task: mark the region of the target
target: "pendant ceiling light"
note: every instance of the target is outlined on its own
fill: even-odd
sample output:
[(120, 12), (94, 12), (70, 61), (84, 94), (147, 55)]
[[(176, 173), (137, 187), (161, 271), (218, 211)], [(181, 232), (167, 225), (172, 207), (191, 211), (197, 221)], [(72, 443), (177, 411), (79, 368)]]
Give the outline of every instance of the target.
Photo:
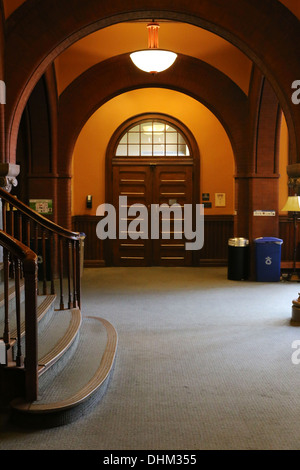
[(170, 51), (164, 50), (158, 48), (158, 36), (159, 24), (155, 22), (152, 22), (147, 25), (148, 31), (148, 49), (135, 52), (130, 54), (131, 59), (136, 66), (140, 69), (146, 72), (154, 74), (165, 70), (169, 68), (174, 62), (176, 60), (177, 54)]

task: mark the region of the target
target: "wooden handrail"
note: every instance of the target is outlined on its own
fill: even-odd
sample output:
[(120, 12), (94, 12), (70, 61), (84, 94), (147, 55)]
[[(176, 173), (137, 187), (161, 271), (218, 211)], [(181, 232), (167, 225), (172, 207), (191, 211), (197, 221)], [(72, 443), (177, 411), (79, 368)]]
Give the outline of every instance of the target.
[(37, 255), (27, 246), (13, 237), (1, 230), (0, 231), (0, 245), (19, 259), (24, 262), (27, 263), (37, 264)]
[[(35, 211), (0, 187), (0, 198), (2, 198), (3, 231), (25, 243), (37, 253), (44, 260), (42, 276), (43, 280), (42, 290), (44, 294), (47, 294), (47, 281), (50, 281), (51, 294), (55, 294), (54, 279), (54, 270), (55, 266), (59, 269), (58, 277), (60, 277), (60, 304), (62, 308), (64, 304), (64, 298), (62, 276), (66, 275), (68, 279), (69, 299), (72, 289), (74, 293), (73, 300), (68, 302), (68, 308), (80, 306), (80, 271), (77, 267), (80, 259), (81, 241), (81, 234), (64, 228), (56, 224), (41, 214)], [(51, 279), (46, 279), (47, 275), (46, 270), (46, 238), (50, 245), (51, 259), (47, 267), (51, 269)]]

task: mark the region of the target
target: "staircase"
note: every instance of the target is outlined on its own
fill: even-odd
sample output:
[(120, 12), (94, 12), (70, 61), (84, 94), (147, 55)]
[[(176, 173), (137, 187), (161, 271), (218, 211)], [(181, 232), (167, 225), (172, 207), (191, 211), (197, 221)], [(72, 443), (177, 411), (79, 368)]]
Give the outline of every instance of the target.
[(107, 321), (98, 317), (85, 315), (81, 302), (81, 297), (80, 234), (63, 229), (29, 208), (1, 188), (3, 230), (0, 230), (0, 245), (3, 257), (0, 288), (0, 401), (2, 413), (6, 413), (12, 423), (30, 428), (45, 428), (63, 425), (71, 422), (92, 408), (104, 394), (112, 372), (117, 346), (117, 334), (113, 326)]

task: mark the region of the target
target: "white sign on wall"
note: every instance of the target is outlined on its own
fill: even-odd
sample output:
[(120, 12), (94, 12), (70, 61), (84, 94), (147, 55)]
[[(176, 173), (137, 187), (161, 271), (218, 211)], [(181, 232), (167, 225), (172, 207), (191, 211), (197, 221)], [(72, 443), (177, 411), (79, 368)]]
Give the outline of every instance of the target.
[(274, 216), (276, 215), (276, 211), (270, 210), (255, 210), (253, 213), (254, 216)]

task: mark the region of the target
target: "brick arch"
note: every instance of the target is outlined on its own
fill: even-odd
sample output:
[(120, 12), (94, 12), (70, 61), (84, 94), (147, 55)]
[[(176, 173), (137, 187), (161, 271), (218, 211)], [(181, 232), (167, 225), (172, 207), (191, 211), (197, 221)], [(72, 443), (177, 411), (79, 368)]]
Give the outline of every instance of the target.
[(9, 84), (7, 110), (7, 151), (14, 162), (19, 122), (28, 97), (35, 84), (51, 62), (66, 48), (84, 36), (104, 27), (123, 21), (138, 19), (160, 18), (186, 22), (212, 31), (233, 43), (252, 59), (266, 77), (274, 89), (287, 120), (291, 145), (292, 161), (297, 161), (300, 153), (300, 114), (297, 107), (291, 102), (291, 83), (300, 77), (299, 48), (299, 22), (289, 10), (276, 0), (241, 0), (237, 2), (233, 0), (203, 0), (199, 3), (192, 0), (150, 0), (137, 2), (133, 0), (113, 0), (109, 2), (96, 0), (88, 0), (81, 2), (74, 0), (28, 0), (8, 19), (7, 26), (6, 71)]
[(59, 133), (58, 166), (59, 173), (69, 174), (70, 170), (73, 151), (77, 138), (82, 128), (93, 113), (103, 104), (118, 95), (134, 89), (155, 87), (172, 89), (183, 93), (192, 97), (206, 106), (219, 120), (223, 126), (230, 140), (237, 163), (245, 158), (245, 154), (248, 150), (246, 145), (247, 105), (247, 97), (240, 88), (225, 75), (213, 67), (197, 59), (185, 56), (179, 55), (174, 65), (169, 70), (154, 76), (139, 71), (132, 63), (127, 54), (123, 54), (95, 65), (81, 75), (69, 85), (60, 97), (59, 108), (59, 122), (58, 129)]

